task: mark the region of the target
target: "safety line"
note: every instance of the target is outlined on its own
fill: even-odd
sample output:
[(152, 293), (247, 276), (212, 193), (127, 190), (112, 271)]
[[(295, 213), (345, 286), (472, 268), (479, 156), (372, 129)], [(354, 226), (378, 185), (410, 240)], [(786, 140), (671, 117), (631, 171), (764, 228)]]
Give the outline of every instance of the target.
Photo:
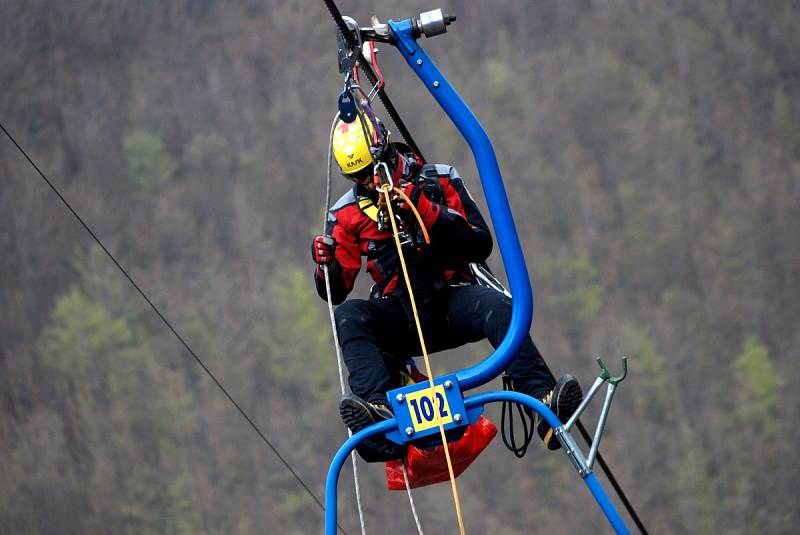
[(406, 460), (402, 458), (401, 462), (401, 466), (406, 490), (411, 506), (412, 513), (419, 535), (424, 535), (422, 528), (414, 503), (412, 496), (406, 465)]
[[(280, 453), (255, 423), (234, 399), (211, 371), (166, 318), (102, 242), (95, 233), (74, 209), (66, 199), (4, 126), (1, 122), (0, 128), (63, 203), (110, 259), (172, 333), (245, 419), (266, 445), (267, 445), (324, 512), (325, 508), (320, 500)], [(338, 528), (346, 535), (348, 533), (337, 523)]]
[(448, 443), (441, 417), (439, 402), (435, 394), (434, 378), (431, 367), (417, 310), (412, 287), (400, 241), (398, 230), (391, 204), (391, 199), (389, 195), (390, 188), (387, 184), (380, 189), (384, 195), (393, 231), (394, 238), (400, 260), (409, 297), (412, 307), (415, 322), (427, 373), (429, 378), (431, 399), (434, 400), (434, 407), (449, 473), (452, 491), (461, 535), (466, 535), (453, 466), (449, 451)]
[[(340, 389), (343, 397), (346, 393), (344, 380), (343, 361), (335, 320), (332, 298), (328, 265), (323, 265), (323, 271), (325, 280), (327, 304), (336, 354)], [(327, 223), (328, 213), (330, 209), (332, 151), (333, 135), (340, 115), (337, 111), (332, 122), (329, 138), (326, 173), (326, 206), (323, 218), (323, 235), (327, 229)], [(357, 508), (362, 535), (366, 535), (366, 526), (361, 497), (356, 455), (355, 451), (351, 451), (351, 459)], [(352, 437), (352, 431), (347, 427), (348, 437)]]

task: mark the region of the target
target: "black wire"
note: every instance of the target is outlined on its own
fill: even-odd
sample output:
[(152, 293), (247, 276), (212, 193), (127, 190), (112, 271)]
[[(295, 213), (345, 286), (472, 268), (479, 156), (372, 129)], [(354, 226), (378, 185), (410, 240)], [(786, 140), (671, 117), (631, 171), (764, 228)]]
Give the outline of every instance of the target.
[[(615, 478), (610, 468), (606, 463), (598, 448), (596, 459), (601, 467), (607, 478), (617, 493), (627, 511), (642, 535), (647, 535), (648, 532), (626, 495), (624, 491)], [(592, 438), (580, 420), (576, 419), (576, 424), (579, 431), (589, 447), (591, 448), (592, 442)], [(547, 370), (553, 375), (549, 367), (545, 361), (544, 365)]]
[[(501, 436), (505, 446), (518, 458), (524, 457), (532, 440), (535, 427), (533, 417), (524, 409), (522, 405), (508, 401), (502, 401), (501, 424)], [(515, 407), (523, 427), (522, 436), (522, 444), (518, 446), (516, 434), (514, 428), (514, 409)], [(503, 374), (502, 381), (504, 390), (509, 390), (513, 391), (513, 382), (511, 378)]]
[[(598, 450), (596, 458), (612, 486), (617, 493), (626, 509), (642, 535), (647, 535), (648, 532), (626, 495)], [(590, 448), (592, 444), (592, 438), (580, 420), (576, 420), (576, 424), (579, 431)]]
[[(378, 77), (364, 57), (363, 53), (352, 33), (343, 19), (341, 13), (333, 0), (323, 0), (334, 21), (350, 48), (354, 50), (359, 56), (359, 65), (373, 86), (378, 82)], [(400, 133), (405, 141), (424, 162), (425, 158), (399, 114), (393, 103), (383, 87), (378, 92), (379, 99), (388, 113), (393, 123)]]
[[(267, 445), (324, 512), (325, 508), (319, 499), (269, 440), (261, 430), (234, 399), (216, 377), (139, 286), (87, 224), (73, 208), (60, 192), (41, 170), (4, 126), (1, 122), (0, 128), (74, 216), (97, 243), (111, 260), (184, 347), (245, 419), (266, 445)], [(347, 535), (347, 532), (337, 523), (340, 530)]]

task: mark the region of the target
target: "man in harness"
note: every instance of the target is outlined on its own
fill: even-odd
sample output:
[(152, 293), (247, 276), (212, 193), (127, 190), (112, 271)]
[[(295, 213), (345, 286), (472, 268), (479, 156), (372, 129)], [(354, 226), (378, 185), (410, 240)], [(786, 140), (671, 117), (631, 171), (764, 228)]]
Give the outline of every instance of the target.
[[(317, 265), (314, 276), (319, 295), (326, 300), (326, 286), (322, 266), (328, 267), (332, 304), (339, 304), (334, 315), (343, 358), (349, 371), (349, 385), (352, 392), (341, 400), (340, 413), (344, 422), (354, 433), (376, 422), (393, 417), (385, 392), (402, 385), (401, 371), (407, 358), (422, 355), (388, 215), (378, 194), (372, 156), (386, 165), (392, 182), (414, 205), (420, 217), (415, 217), (406, 202), (400, 201), (395, 210), (401, 241), (426, 343), (431, 353), (486, 339), (496, 348), (504, 338), (511, 319), (511, 299), (497, 290), (479, 284), (467, 265), (484, 262), (494, 246), (488, 226), (454, 166), (424, 163), (405, 144), (389, 142), (389, 132), (373, 117), (372, 121), (338, 122), (334, 128), (332, 151), (343, 175), (355, 183), (329, 210), (326, 233), (312, 239), (312, 256)], [(512, 388), (542, 401), (565, 423), (583, 398), (579, 382), (569, 374), (555, 380), (529, 335), (505, 372)], [(383, 438), (368, 440), (358, 451), (367, 461), (384, 461), (403, 457), (405, 449)], [(368, 299), (346, 299), (362, 266), (362, 256), (367, 258), (367, 271), (375, 282)], [(536, 422), (537, 432), (549, 450), (560, 449), (560, 444), (544, 418)], [(430, 237), (430, 244), (425, 243), (419, 219)]]

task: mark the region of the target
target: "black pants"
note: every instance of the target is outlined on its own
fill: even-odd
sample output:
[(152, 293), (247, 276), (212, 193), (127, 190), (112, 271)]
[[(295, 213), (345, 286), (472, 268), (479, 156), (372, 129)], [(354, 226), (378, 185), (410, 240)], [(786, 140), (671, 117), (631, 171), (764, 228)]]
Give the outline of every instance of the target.
[[(415, 324), (410, 313), (410, 303), (404, 298), (391, 296), (377, 299), (350, 299), (335, 309), (336, 323), (344, 360), (349, 370), (349, 384), (353, 393), (369, 401), (386, 401), (386, 392), (399, 386), (394, 371), (409, 357), (422, 355)], [(495, 349), (503, 340), (511, 320), (511, 300), (497, 291), (477, 285), (444, 288), (417, 304), (427, 349), (431, 353), (460, 346), (487, 338)], [(530, 336), (526, 337), (518, 353), (506, 370), (517, 390), (541, 399), (556, 383)]]

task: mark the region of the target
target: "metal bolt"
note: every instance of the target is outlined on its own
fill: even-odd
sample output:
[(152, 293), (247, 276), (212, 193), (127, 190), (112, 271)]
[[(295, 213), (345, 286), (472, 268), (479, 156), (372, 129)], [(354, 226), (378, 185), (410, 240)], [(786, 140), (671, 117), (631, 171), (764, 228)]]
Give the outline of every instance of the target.
[(455, 415), (454, 413), (453, 419), (455, 423), (461, 423), (462, 419), (463, 419), (461, 414), (457, 413)]
[(437, 81), (434, 81), (433, 84), (434, 88), (438, 88), (440, 85), (441, 84)]
[(423, 61), (422, 59), (418, 59), (417, 58), (416, 63), (418, 66), (422, 66), (423, 65)]
[(396, 400), (397, 402), (402, 404), (405, 400), (405, 396), (401, 393), (398, 393), (396, 396)]
[(444, 383), (444, 387), (447, 391), (448, 390), (452, 389), (453, 385), (452, 381), (450, 380), (446, 380)]
[(411, 427), (407, 427), (405, 430), (406, 435), (410, 437), (411, 436), (413, 436), (414, 432), (413, 428)]

